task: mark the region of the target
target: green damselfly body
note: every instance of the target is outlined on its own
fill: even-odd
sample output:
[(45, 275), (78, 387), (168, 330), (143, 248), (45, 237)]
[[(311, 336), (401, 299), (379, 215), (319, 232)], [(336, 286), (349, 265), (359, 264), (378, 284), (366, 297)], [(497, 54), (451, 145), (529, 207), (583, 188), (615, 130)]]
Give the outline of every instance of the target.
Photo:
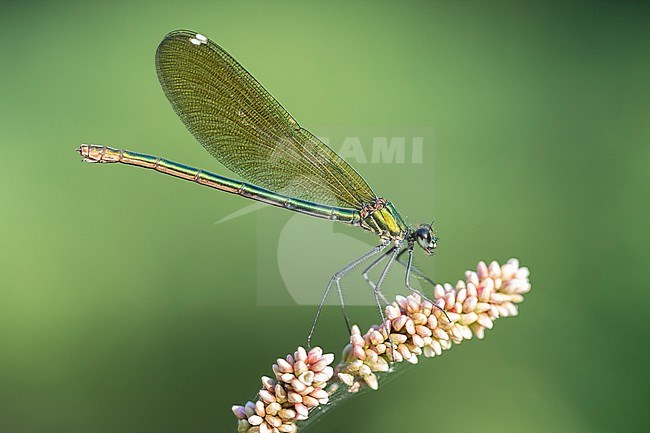
[[(392, 264), (397, 261), (406, 267), (404, 285), (411, 291), (410, 277), (412, 273), (434, 284), (431, 280), (413, 266), (413, 251), (416, 244), (428, 255), (432, 255), (438, 242), (431, 224), (407, 225), (392, 203), (384, 198), (377, 196), (361, 176), (336, 153), (297, 122), (243, 67), (218, 45), (201, 34), (186, 30), (176, 30), (166, 36), (157, 49), (155, 63), (161, 85), (174, 110), (188, 129), (210, 154), (245, 181), (235, 180), (158, 157), (99, 145), (83, 144), (77, 150), (85, 162), (102, 163), (121, 163), (145, 168), (299, 213), (353, 225), (373, 233), (380, 238), (380, 243), (370, 251), (348, 264), (333, 275), (326, 287), (308, 336), (308, 346), (321, 310), (332, 287), (336, 287), (346, 323), (350, 328), (340, 283), (341, 278), (362, 263), (372, 261), (362, 274), (371, 286), (382, 320), (384, 299), (381, 288)], [(370, 281), (368, 271), (385, 261), (377, 282)], [(444, 304), (433, 304), (442, 310)], [(400, 258), (405, 254), (409, 255), (405, 261)]]

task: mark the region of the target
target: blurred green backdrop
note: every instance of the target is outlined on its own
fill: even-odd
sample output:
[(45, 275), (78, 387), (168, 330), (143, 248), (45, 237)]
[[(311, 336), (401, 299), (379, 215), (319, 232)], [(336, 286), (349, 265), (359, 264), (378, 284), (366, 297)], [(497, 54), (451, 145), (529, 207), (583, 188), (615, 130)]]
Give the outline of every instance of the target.
[[(532, 288), (518, 318), (499, 321), (483, 342), (470, 341), (438, 358), (424, 362), (379, 390), (348, 401), (310, 431), (519, 432), (629, 432), (650, 430), (648, 359), (648, 252), (650, 9), (644, 2), (312, 2), (230, 2), (197, 0), (180, 2), (4, 2), (0, 16), (0, 350), (0, 432), (33, 433), (198, 432), (235, 431), (230, 406), (251, 399), (274, 360), (303, 344), (314, 307), (260, 305), (259, 286), (278, 291), (282, 281), (273, 265), (274, 248), (262, 252), (258, 239), (282, 228), (276, 221), (264, 232), (263, 217), (286, 222), (286, 212), (268, 208), (215, 226), (214, 222), (248, 204), (241, 199), (133, 168), (83, 165), (73, 150), (84, 141), (147, 152), (226, 174), (190, 136), (170, 108), (157, 82), (152, 60), (158, 42), (173, 28), (191, 28), (212, 37), (238, 59), (307, 127), (393, 127), (425, 126), (435, 129), (435, 146), (425, 147), (423, 164), (368, 164), (357, 167), (377, 192), (394, 200), (412, 222), (434, 216), (442, 240), (437, 257), (418, 263), (433, 270), (438, 281), (454, 281), (481, 259), (502, 261), (514, 256), (531, 269)], [(320, 325), (319, 344), (338, 354), (346, 337), (339, 312), (330, 307)], [(373, 308), (356, 306), (350, 312), (364, 327), (377, 320)], [(304, 288), (320, 293), (325, 282), (305, 274)], [(312, 263), (326, 274), (336, 270), (315, 253)], [(304, 255), (311, 246), (307, 239), (296, 245), (295, 255)], [(343, 265), (357, 253), (342, 253), (333, 264)], [(360, 277), (346, 281), (348, 291), (362, 287)], [(336, 238), (322, 248), (337, 250)], [(362, 235), (368, 246), (376, 239)]]

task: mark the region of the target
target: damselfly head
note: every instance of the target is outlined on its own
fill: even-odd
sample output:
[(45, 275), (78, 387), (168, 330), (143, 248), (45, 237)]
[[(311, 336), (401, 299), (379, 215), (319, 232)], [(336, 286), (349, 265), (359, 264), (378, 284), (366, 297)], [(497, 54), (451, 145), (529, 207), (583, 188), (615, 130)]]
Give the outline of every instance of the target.
[(432, 255), (437, 245), (438, 240), (430, 224), (421, 224), (417, 229), (414, 235), (417, 242), (420, 247), (424, 250), (427, 255)]

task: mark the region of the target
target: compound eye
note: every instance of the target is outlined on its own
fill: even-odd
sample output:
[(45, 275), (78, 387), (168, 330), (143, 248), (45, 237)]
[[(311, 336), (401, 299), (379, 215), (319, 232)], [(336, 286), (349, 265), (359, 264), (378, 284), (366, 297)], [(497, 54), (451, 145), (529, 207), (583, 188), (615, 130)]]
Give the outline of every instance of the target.
[(416, 239), (419, 245), (424, 249), (425, 249), (429, 248), (431, 241), (431, 236), (430, 231), (426, 228), (419, 228), (416, 233)]

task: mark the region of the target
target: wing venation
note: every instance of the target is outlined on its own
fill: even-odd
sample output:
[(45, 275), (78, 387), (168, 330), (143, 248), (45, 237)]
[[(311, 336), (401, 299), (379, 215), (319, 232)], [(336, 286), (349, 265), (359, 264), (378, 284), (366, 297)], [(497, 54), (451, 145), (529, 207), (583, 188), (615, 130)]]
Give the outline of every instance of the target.
[(235, 60), (216, 43), (192, 31), (178, 30), (167, 35), (159, 45), (156, 55), (156, 68), (161, 85), (174, 110), (195, 138), (222, 164), (246, 180), (259, 186), (291, 197), (332, 206), (359, 209), (363, 204), (375, 201), (375, 194), (359, 174), (329, 147), (303, 127)]

